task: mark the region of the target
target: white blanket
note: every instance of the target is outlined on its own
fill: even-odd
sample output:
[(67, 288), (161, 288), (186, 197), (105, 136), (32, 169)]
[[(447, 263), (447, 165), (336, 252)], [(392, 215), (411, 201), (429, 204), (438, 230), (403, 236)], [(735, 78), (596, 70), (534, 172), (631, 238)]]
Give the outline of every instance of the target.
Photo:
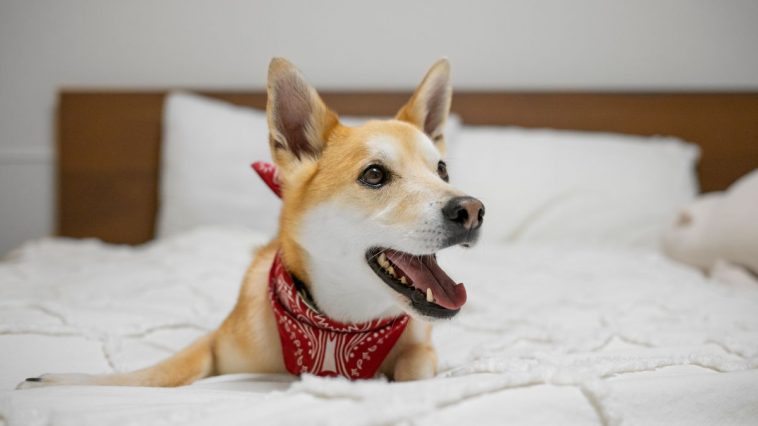
[(479, 247), (442, 252), (439, 263), (455, 278), (466, 283), (470, 300), (456, 319), (435, 326), (434, 338), (440, 357), (440, 375), (432, 380), (409, 383), (391, 383), (381, 380), (359, 382), (311, 377), (240, 375), (210, 378), (184, 388), (170, 389), (96, 387), (57, 387), (11, 391), (22, 379), (48, 372), (98, 373), (139, 368), (160, 360), (219, 324), (231, 307), (253, 247), (265, 240), (261, 236), (237, 229), (203, 229), (139, 248), (109, 246), (93, 241), (48, 239), (28, 244), (0, 265), (0, 423), (45, 425), (206, 424), (544, 424), (758, 424), (758, 287), (733, 287), (703, 278), (699, 273), (649, 252), (551, 246)]

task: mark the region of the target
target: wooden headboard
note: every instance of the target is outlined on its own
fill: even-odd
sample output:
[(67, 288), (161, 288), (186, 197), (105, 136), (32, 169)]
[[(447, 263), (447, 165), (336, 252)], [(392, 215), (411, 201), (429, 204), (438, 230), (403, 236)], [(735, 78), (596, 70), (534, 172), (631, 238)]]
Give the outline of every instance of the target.
[[(119, 92), (67, 90), (60, 94), (58, 109), (57, 148), (57, 231), (59, 235), (75, 237), (96, 237), (109, 242), (136, 244), (151, 240), (154, 235), (158, 198), (162, 109), (166, 91)], [(737, 178), (758, 166), (758, 92), (746, 93), (561, 93), (455, 92), (452, 109), (468, 124), (490, 124), (616, 132), (641, 135), (671, 135), (697, 144), (701, 147), (702, 157), (698, 172), (703, 192), (724, 189)], [(360, 115), (391, 115), (408, 99), (409, 93), (331, 93), (321, 93), (327, 104), (341, 114)], [(240, 105), (265, 108), (265, 94), (259, 92), (200, 92)]]

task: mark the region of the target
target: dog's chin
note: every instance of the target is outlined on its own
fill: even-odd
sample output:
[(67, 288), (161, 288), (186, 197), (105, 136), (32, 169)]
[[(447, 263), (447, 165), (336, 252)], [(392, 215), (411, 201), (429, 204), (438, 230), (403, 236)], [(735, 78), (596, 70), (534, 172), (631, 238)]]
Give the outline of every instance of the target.
[(402, 307), (412, 315), (422, 317), (427, 320), (446, 319), (451, 318), (457, 314), (466, 301), (466, 290), (463, 284), (456, 283), (438, 266), (435, 253), (423, 255), (414, 255), (384, 247), (373, 247), (365, 252), (366, 262), (382, 282), (399, 295), (398, 299), (401, 303)]

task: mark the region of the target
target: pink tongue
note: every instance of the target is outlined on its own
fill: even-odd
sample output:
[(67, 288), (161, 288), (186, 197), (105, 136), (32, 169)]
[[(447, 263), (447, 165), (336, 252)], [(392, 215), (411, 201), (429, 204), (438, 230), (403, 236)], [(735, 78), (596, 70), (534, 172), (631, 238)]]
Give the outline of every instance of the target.
[(405, 253), (397, 252), (393, 250), (386, 250), (385, 253), (389, 260), (395, 265), (400, 268), (403, 274), (410, 278), (413, 286), (426, 294), (429, 287), (432, 291), (436, 304), (448, 309), (457, 309), (465, 304), (467, 297), (465, 287), (461, 284), (457, 284), (441, 269), (432, 255), (419, 256), (411, 256)]

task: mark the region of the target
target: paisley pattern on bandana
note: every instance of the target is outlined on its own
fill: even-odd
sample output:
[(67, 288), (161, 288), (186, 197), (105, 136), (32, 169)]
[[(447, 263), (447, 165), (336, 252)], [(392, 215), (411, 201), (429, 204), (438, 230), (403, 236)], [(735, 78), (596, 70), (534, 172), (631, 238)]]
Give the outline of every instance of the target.
[(343, 376), (350, 379), (368, 379), (374, 377), (382, 363), (405, 329), (409, 319), (407, 315), (386, 319), (380, 319), (358, 324), (337, 322), (316, 311), (307, 304), (297, 290), (291, 275), (287, 272), (281, 261), (281, 257), (278, 252), (270, 269), (269, 284), (269, 293), (277, 324), (281, 341), (285, 366), (290, 373), (297, 374), (308, 373), (320, 376)]

